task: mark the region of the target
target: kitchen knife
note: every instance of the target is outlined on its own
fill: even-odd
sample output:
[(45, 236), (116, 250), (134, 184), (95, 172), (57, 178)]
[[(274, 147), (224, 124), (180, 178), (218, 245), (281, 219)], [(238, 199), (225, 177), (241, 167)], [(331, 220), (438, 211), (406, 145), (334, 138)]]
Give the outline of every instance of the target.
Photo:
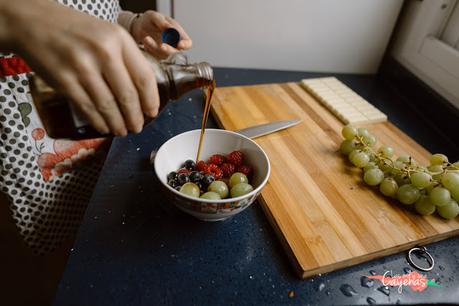
[(296, 125), (301, 122), (301, 119), (294, 119), (292, 120), (276, 121), (264, 124), (257, 125), (239, 130), (235, 131), (235, 132), (243, 135), (252, 139), (258, 137), (266, 135)]

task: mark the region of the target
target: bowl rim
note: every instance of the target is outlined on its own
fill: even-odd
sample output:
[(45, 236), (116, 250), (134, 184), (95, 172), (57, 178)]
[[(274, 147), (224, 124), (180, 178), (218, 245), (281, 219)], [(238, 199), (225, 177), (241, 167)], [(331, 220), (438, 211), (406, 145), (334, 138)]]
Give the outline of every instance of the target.
[(156, 153), (153, 161), (155, 173), (158, 178), (163, 186), (164, 186), (175, 194), (186, 199), (198, 202), (207, 203), (211, 203), (222, 204), (236, 202), (252, 196), (258, 193), (266, 184), (270, 176), (271, 169), (269, 157), (268, 156), (261, 146), (251, 139), (243, 135), (236, 132), (222, 129), (206, 128), (205, 132), (210, 131), (217, 131), (218, 133), (222, 133), (233, 134), (245, 139), (254, 144), (263, 154), (267, 162), (267, 173), (265, 177), (262, 181), (257, 188), (246, 194), (238, 197), (232, 198), (221, 199), (217, 200), (205, 199), (198, 197), (192, 197), (185, 194), (181, 193), (170, 186), (166, 183), (159, 177), (156, 165), (156, 159), (159, 153), (164, 147), (168, 142), (172, 141), (176, 137), (195, 132), (202, 130), (200, 129), (196, 129), (188, 131), (178, 134), (173, 137), (169, 139), (160, 146), (158, 150), (153, 150), (157, 152)]

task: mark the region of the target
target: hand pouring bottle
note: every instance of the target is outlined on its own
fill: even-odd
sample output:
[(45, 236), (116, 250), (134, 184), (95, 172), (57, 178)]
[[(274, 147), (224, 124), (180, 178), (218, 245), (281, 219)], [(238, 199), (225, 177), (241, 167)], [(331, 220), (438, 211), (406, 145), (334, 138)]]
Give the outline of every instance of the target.
[[(56, 91), (45, 83), (39, 76), (35, 75), (30, 79), (32, 97), (37, 110), (44, 127), (49, 136), (53, 138), (85, 139), (109, 136), (100, 134), (93, 128), (89, 124), (73, 105), (65, 94)], [(187, 59), (183, 54), (177, 53), (163, 61), (158, 61), (148, 54), (144, 53), (152, 68), (155, 74), (160, 98), (160, 112), (168, 102), (175, 100), (187, 92), (197, 88), (212, 86), (214, 80), (213, 71), (211, 67), (208, 63), (204, 62), (193, 64), (188, 64)]]

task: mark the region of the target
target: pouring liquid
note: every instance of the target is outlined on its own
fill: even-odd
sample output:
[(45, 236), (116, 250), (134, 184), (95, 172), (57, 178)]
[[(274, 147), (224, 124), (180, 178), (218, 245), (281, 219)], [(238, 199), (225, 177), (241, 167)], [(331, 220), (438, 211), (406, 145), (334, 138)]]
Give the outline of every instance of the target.
[(212, 98), (216, 85), (215, 81), (213, 81), (210, 85), (205, 88), (204, 94), (204, 98), (205, 102), (203, 116), (201, 126), (201, 130), (198, 148), (196, 159), (196, 164), (199, 160), (203, 139), (204, 137), (206, 125), (210, 111)]

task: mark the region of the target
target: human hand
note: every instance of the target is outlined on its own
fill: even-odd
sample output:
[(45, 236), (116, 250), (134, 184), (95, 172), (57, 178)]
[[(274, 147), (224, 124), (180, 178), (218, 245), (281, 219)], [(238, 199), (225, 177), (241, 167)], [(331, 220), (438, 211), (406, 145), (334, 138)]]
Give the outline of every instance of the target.
[(121, 27), (47, 0), (15, 0), (9, 13), (13, 27), (9, 27), (12, 32), (10, 42), (4, 45), (13, 46), (12, 50), (26, 59), (27, 63), (51, 85), (61, 92), (65, 93), (86, 117), (94, 128), (105, 134), (110, 132), (115, 135), (126, 135), (127, 131), (140, 132), (144, 123), (144, 114), (154, 118), (158, 113), (159, 99), (154, 72), (130, 35)]
[[(151, 10), (148, 10), (133, 21), (131, 33), (136, 41), (143, 44), (146, 51), (150, 53), (157, 58), (161, 59), (165, 58), (174, 53), (191, 48), (192, 44), (192, 40), (177, 21), (171, 18)], [(176, 48), (162, 42), (161, 33), (168, 28), (174, 28), (180, 33), (180, 40)]]

